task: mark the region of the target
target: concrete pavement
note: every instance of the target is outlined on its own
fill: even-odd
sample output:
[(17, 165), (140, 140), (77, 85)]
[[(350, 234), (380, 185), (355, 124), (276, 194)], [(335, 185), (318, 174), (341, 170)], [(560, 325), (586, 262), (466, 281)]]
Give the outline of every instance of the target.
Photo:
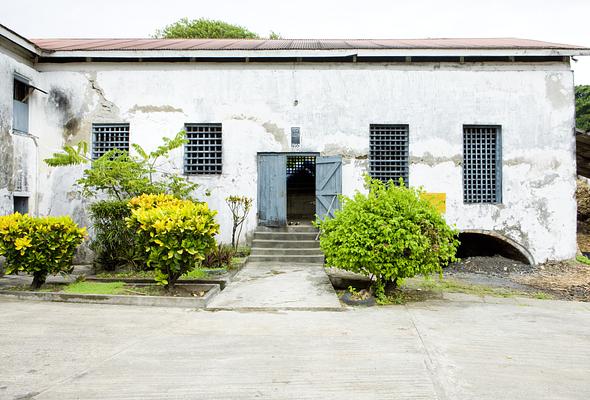
[(481, 298), (462, 295), (410, 305), (348, 310), (343, 312), (283, 311), (268, 312), (204, 311), (156, 308), (0, 300), (0, 399), (337, 399), (590, 399), (590, 304), (542, 300)]
[(253, 262), (249, 261), (226, 288), (209, 303), (208, 308), (232, 309), (262, 309), (266, 308), (281, 309), (337, 309), (341, 307), (339, 301), (322, 264), (295, 264), (275, 262)]

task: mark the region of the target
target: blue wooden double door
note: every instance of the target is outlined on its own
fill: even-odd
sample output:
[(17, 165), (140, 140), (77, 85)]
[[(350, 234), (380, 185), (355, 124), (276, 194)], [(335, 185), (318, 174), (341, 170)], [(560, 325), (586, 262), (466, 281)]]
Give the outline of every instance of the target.
[(288, 220), (292, 218), (293, 210), (305, 209), (306, 204), (297, 204), (297, 202), (307, 202), (309, 198), (297, 193), (298, 187), (298, 176), (302, 176), (299, 181), (313, 179), (312, 186), (307, 185), (313, 192), (308, 194), (315, 202), (315, 216), (309, 216), (310, 221), (316, 216), (323, 218), (333, 215), (334, 211), (340, 207), (338, 196), (342, 191), (342, 161), (340, 156), (321, 156), (316, 153), (258, 153), (258, 219), (260, 225), (275, 227), (286, 225)]

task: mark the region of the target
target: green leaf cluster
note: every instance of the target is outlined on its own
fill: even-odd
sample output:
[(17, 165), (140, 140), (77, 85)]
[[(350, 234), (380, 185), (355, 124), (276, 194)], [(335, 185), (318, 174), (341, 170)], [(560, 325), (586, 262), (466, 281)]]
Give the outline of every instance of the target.
[(125, 220), (134, 231), (139, 245), (148, 257), (148, 265), (154, 269), (156, 281), (170, 289), (183, 274), (196, 268), (205, 257), (216, 245), (214, 237), (219, 231), (219, 226), (215, 220), (216, 211), (210, 210), (206, 203), (183, 200), (164, 194), (155, 195), (145, 194), (130, 200), (131, 216)]
[(590, 85), (580, 85), (575, 87), (576, 114), (576, 127), (581, 130), (586, 132), (590, 130)]
[(61, 166), (78, 165), (90, 161), (86, 155), (88, 152), (88, 144), (85, 142), (80, 142), (75, 146), (71, 146), (67, 145), (63, 147), (63, 152), (59, 153), (54, 153), (52, 157), (48, 159), (44, 160), (48, 165), (54, 167)]
[(182, 198), (189, 198), (199, 186), (173, 173), (158, 173), (158, 161), (163, 157), (167, 157), (171, 151), (180, 147), (187, 142), (185, 131), (180, 131), (174, 138), (163, 138), (163, 143), (153, 151), (148, 153), (139, 144), (131, 144), (137, 154), (133, 155), (126, 151), (115, 149), (108, 152), (96, 160), (92, 161), (87, 153), (89, 147), (83, 142), (74, 147), (65, 145), (62, 153), (55, 153), (51, 158), (44, 160), (50, 166), (64, 166), (77, 165), (92, 162), (92, 167), (85, 169), (82, 177), (76, 182), (81, 188), (82, 196), (90, 198), (102, 193), (107, 195), (112, 199), (123, 200), (144, 194), (169, 193)]
[(205, 256), (201, 263), (201, 267), (209, 269), (230, 268), (232, 265), (232, 261), (236, 254), (236, 249), (232, 246), (230, 246), (220, 243), (205, 255)]
[(242, 26), (227, 23), (223, 21), (203, 18), (190, 20), (187, 18), (182, 18), (176, 22), (166, 26), (162, 29), (157, 29), (154, 38), (161, 38), (169, 39), (178, 38), (199, 38), (222, 39), (257, 39), (260, 37), (255, 33), (250, 31), (246, 28)]
[(374, 278), (374, 290), (378, 298), (384, 298), (384, 287), (390, 284), (396, 285), (400, 280), (418, 275), (428, 275), (441, 272), (444, 265), (455, 260), (456, 251), (459, 243), (457, 239), (458, 232), (449, 227), (440, 213), (427, 201), (420, 198), (421, 190), (405, 187), (402, 181), (397, 187), (392, 180), (387, 185), (378, 180), (371, 180), (368, 176), (365, 181), (369, 190), (367, 195), (358, 192), (351, 198), (341, 197), (342, 209), (335, 212), (334, 218), (315, 221), (321, 230), (320, 245), (326, 257), (326, 264)]
[(10, 274), (20, 270), (33, 275), (33, 288), (37, 289), (45, 282), (48, 274), (69, 273), (72, 269), (72, 260), (77, 248), (82, 242), (86, 233), (84, 228), (79, 228), (70, 217), (35, 217), (17, 213), (5, 216), (0, 216), (0, 255), (6, 256), (6, 272)]

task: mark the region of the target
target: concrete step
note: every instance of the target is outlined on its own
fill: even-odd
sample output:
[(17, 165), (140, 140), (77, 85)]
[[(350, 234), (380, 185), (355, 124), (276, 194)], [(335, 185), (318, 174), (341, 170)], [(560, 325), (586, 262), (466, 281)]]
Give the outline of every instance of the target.
[(317, 235), (318, 229), (311, 225), (290, 225), (282, 227), (272, 227), (258, 226), (255, 231), (262, 232), (315, 232)]
[(252, 247), (251, 255), (306, 255), (323, 256), (323, 254), (319, 248), (266, 248)]
[(297, 241), (302, 240), (315, 240), (318, 232), (279, 232), (275, 231), (271, 232), (266, 232), (256, 231), (254, 234), (254, 239), (271, 240)]
[(319, 249), (319, 241), (313, 240), (285, 240), (263, 239), (254, 239), (252, 243), (252, 248), (292, 248)]
[(269, 255), (250, 255), (247, 262), (270, 262), (295, 263), (302, 263), (323, 264), (324, 260), (324, 255), (283, 255), (279, 256)]

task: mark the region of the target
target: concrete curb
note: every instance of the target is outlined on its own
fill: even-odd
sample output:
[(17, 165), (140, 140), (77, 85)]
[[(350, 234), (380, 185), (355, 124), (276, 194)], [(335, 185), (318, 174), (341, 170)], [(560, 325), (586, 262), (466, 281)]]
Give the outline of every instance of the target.
[(0, 297), (16, 298), (22, 300), (29, 300), (59, 302), (80, 303), (106, 304), (119, 305), (145, 306), (166, 307), (195, 308), (205, 308), (210, 301), (221, 291), (218, 284), (205, 285), (210, 287), (203, 298), (186, 297), (146, 296), (120, 295), (86, 294), (78, 294), (51, 292), (31, 292), (0, 290)]
[[(217, 279), (183, 279), (178, 281), (178, 284), (192, 284), (207, 285), (211, 284), (215, 285), (219, 285), (222, 291), (231, 282), (233, 277), (245, 266), (249, 256), (247, 256), (234, 268), (228, 271), (226, 274), (222, 275)], [(133, 284), (138, 284), (145, 283), (152, 284), (156, 282), (154, 279), (142, 278), (102, 278), (92, 275), (84, 277), (86, 281), (101, 282), (123, 282)]]
[(224, 311), (229, 312), (277, 312), (288, 311), (311, 312), (345, 312), (352, 309), (345, 307), (274, 307), (268, 306), (270, 307), (210, 307), (204, 308), (198, 311), (216, 312), (220, 312)]

